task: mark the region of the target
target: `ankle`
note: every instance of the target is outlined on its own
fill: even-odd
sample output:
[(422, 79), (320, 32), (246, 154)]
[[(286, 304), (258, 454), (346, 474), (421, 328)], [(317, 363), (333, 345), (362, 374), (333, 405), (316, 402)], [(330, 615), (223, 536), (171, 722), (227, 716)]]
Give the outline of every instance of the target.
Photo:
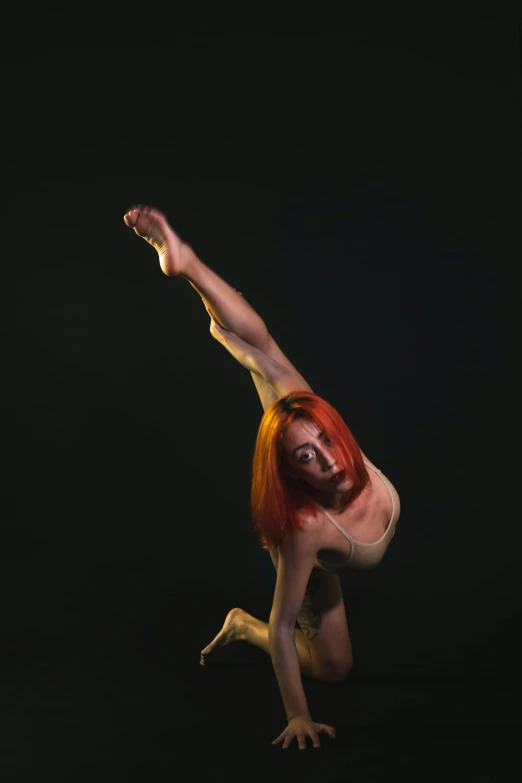
[(185, 278), (190, 282), (194, 282), (197, 275), (198, 268), (201, 267), (201, 262), (193, 250), (189, 245), (182, 243), (180, 249), (180, 255), (181, 269), (180, 276)]
[(240, 640), (252, 643), (252, 637), (255, 633), (256, 618), (246, 612), (242, 609), (241, 614), (236, 615), (236, 630), (237, 638)]

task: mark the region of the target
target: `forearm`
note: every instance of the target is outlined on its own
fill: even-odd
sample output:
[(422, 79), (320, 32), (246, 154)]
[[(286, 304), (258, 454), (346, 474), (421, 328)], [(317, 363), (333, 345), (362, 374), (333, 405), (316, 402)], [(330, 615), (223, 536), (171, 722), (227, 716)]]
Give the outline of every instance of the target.
[(288, 721), (296, 715), (310, 717), (301, 677), (299, 662), (295, 641), (295, 635), (293, 629), (279, 626), (274, 626), (269, 623), (269, 648), (272, 661)]

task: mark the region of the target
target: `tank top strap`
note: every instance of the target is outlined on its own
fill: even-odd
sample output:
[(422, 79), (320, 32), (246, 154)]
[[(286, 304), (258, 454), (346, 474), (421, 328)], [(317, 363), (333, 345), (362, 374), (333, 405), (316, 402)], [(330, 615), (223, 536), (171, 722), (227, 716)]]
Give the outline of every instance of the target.
[[(369, 468), (375, 472), (378, 473), (382, 481), (386, 487), (391, 498), (392, 506), (392, 512), (390, 522), (394, 519), (395, 513), (395, 500), (392, 492), (390, 488), (389, 482), (382, 473), (382, 471), (374, 466), (370, 465), (366, 460), (364, 460), (365, 464)], [(389, 524), (387, 529), (388, 531)]]
[(353, 538), (320, 504), (317, 504), (319, 508), (320, 508), (339, 531), (349, 540), (352, 545), (355, 543)]

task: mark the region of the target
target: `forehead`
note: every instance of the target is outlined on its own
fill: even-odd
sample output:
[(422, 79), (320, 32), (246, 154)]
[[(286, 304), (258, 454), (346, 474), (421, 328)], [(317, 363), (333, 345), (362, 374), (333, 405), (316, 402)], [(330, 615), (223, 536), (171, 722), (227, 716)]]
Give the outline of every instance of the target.
[(297, 446), (308, 441), (312, 442), (317, 439), (321, 430), (315, 423), (305, 418), (293, 420), (287, 428), (283, 436), (283, 441), (286, 447), (291, 451)]

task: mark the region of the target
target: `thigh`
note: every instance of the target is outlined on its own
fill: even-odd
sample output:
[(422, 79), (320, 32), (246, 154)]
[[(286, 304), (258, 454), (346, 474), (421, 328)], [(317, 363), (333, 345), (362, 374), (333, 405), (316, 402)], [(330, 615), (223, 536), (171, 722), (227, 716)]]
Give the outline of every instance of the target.
[(282, 351), (271, 335), (269, 335), (269, 341), (265, 353), (280, 364), (290, 370), (296, 378), (296, 390), (307, 390), (312, 391), (311, 387)]
[[(291, 371), (295, 378), (295, 389), (299, 391), (304, 390), (312, 391), (311, 387), (303, 377), (290, 362), (275, 342), (271, 336), (269, 336), (270, 341), (267, 347), (266, 354)], [(271, 385), (258, 375), (252, 372), (251, 375), (261, 401), (262, 406), (264, 411), (281, 396), (275, 391)]]
[[(292, 371), (304, 384), (300, 389), (311, 389), (303, 377), (293, 365), (280, 348), (270, 333), (266, 330), (265, 340), (266, 340), (260, 350), (261, 350), (280, 364)], [(243, 297), (244, 301), (248, 304), (247, 300)], [(241, 292), (237, 292), (242, 296), (243, 296)]]
[[(325, 572), (314, 568), (310, 576), (301, 608), (297, 618), (299, 626), (309, 644), (316, 670), (326, 679), (337, 681), (344, 679), (353, 665), (353, 654), (340, 580), (338, 575)], [(270, 549), (269, 553), (277, 571), (278, 555), (277, 549)]]
[(252, 372), (250, 373), (260, 398), (263, 409), (265, 411), (280, 397), (275, 391), (270, 384), (269, 384), (260, 376)]
[(343, 596), (339, 576), (316, 569), (312, 569), (302, 606), (297, 617), (297, 621), (309, 644), (316, 669), (324, 679), (335, 681), (343, 680), (353, 666), (353, 654), (351, 640), (348, 628)]

